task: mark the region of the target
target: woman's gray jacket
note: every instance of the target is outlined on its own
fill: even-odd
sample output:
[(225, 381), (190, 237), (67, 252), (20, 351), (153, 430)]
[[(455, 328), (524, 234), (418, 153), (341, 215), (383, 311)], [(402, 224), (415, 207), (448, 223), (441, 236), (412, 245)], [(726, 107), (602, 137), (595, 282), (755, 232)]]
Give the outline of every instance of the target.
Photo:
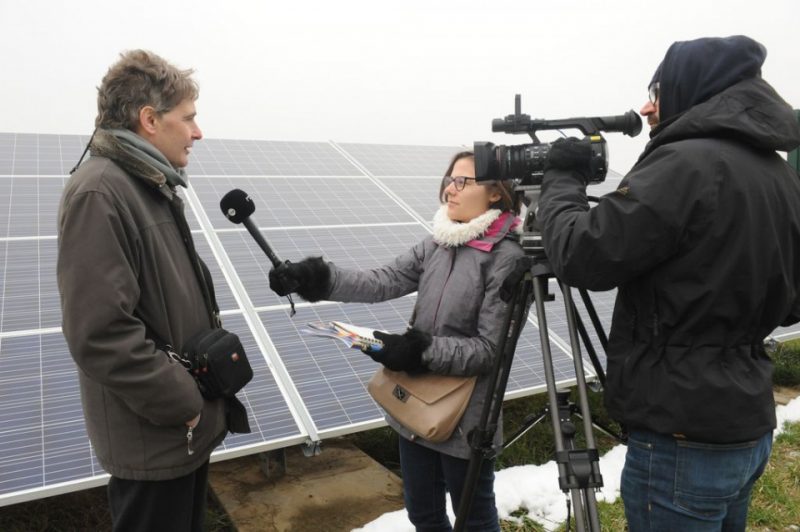
[[(470, 458), (467, 434), (479, 421), (507, 307), (500, 297), (500, 287), (508, 275), (514, 270), (517, 260), (524, 254), (516, 239), (506, 238), (497, 243), (490, 253), (464, 245), (455, 247), (439, 246), (430, 235), (386, 266), (364, 271), (343, 270), (330, 263), (332, 272), (330, 300), (346, 302), (378, 302), (397, 298), (417, 291), (413, 327), (433, 336), (433, 342), (421, 357), (430, 372), (449, 375), (479, 376), (472, 397), (463, 417), (450, 439), (441, 443), (432, 443), (416, 437), (387, 414), (387, 421), (400, 435), (443, 453), (460, 458)], [(502, 441), (501, 421), (494, 439), (495, 447)]]

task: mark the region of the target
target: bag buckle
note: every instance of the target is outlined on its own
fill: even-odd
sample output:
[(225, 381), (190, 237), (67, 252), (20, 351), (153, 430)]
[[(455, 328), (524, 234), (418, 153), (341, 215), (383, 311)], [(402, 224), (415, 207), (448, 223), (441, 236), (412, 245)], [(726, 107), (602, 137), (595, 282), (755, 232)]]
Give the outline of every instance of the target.
[(398, 384), (395, 387), (392, 392), (393, 396), (402, 402), (406, 402), (409, 396), (408, 392)]

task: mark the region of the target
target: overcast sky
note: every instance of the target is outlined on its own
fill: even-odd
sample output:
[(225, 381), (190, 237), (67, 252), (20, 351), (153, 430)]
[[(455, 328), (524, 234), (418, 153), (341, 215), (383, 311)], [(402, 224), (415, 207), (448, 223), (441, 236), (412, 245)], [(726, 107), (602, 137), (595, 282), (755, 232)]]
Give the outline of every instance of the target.
[[(538, 119), (619, 114), (632, 108), (638, 111), (646, 99), (646, 85), (671, 42), (699, 37), (746, 34), (762, 42), (769, 52), (762, 74), (792, 106), (800, 108), (800, 4), (797, 0), (727, 1), (560, 1), (518, 0), (288, 1), (111, 1), (0, 0), (1, 132), (91, 133), (95, 112), (96, 85), (123, 49), (148, 48), (179, 66), (194, 69), (201, 88), (197, 120), (208, 138), (327, 141), (440, 145), (470, 145), (475, 139), (510, 144), (526, 142), (526, 137), (491, 133), (491, 120), (512, 113), (514, 93), (522, 93), (523, 111)], [(648, 140), (645, 131), (637, 139), (609, 133), (611, 168), (625, 173)]]

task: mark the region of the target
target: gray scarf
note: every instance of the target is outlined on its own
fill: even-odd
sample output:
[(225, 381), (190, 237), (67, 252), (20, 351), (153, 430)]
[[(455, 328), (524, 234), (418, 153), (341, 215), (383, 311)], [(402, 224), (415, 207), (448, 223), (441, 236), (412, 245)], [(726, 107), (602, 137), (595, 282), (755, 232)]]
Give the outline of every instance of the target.
[(153, 145), (137, 134), (127, 129), (107, 129), (108, 132), (118, 139), (123, 149), (131, 156), (146, 164), (151, 166), (164, 175), (168, 184), (172, 187), (178, 186), (187, 187), (188, 176), (184, 168), (174, 168), (160, 151)]

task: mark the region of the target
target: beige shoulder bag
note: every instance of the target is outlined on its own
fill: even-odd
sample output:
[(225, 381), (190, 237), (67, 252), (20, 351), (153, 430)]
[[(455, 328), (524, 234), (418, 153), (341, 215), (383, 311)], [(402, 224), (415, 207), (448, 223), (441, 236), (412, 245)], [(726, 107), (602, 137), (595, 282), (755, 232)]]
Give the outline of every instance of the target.
[(477, 377), (467, 377), (443, 375), (428, 373), (414, 375), (389, 370), (382, 366), (371, 379), (368, 385), (368, 390), (372, 397), (394, 418), (406, 428), (419, 437), (431, 442), (442, 442), (448, 440), (465, 411), (473, 391)]

